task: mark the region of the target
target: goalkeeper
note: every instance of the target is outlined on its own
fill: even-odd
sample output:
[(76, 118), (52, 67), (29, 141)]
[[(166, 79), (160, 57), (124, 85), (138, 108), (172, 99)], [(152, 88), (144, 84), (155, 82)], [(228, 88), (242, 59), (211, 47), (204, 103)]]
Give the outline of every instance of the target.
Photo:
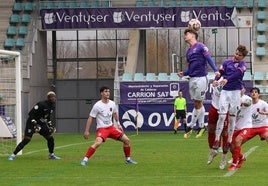
[(52, 135), (53, 132), (55, 132), (55, 128), (53, 124), (52, 126), (51, 120), (51, 116), (55, 109), (56, 98), (56, 94), (52, 91), (51, 91), (47, 93), (47, 100), (41, 101), (39, 102), (30, 110), (28, 119), (27, 120), (25, 129), (24, 138), (17, 146), (14, 151), (8, 158), (8, 160), (14, 160), (14, 159), (18, 152), (22, 150), (31, 140), (32, 137), (34, 133), (38, 133), (44, 137), (47, 141), (47, 144), (49, 152), (48, 158), (51, 159), (61, 159), (55, 155), (54, 152), (54, 139)]

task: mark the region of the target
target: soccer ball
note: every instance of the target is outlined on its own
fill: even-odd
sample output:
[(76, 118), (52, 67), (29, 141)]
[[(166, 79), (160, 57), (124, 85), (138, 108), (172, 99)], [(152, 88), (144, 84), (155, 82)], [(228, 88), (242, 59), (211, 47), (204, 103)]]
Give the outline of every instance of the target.
[(191, 19), (188, 23), (188, 28), (194, 29), (194, 30), (198, 31), (201, 27), (201, 22), (197, 19)]

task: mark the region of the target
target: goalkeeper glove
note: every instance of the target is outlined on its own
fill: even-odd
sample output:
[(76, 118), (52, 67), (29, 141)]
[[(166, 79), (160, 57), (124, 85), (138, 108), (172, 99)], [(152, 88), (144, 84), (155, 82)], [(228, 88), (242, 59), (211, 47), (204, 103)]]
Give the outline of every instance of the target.
[(41, 126), (37, 124), (35, 126), (34, 124), (34, 129), (35, 133), (39, 133), (41, 129)]
[(56, 132), (56, 128), (54, 126), (51, 121), (46, 122), (48, 123), (48, 127), (50, 132), (55, 133)]

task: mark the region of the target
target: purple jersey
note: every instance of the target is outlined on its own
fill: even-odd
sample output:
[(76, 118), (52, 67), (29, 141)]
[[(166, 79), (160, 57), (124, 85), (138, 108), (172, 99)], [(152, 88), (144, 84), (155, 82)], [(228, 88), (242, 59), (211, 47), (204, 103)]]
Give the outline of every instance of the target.
[(242, 83), (243, 77), (247, 67), (245, 61), (241, 61), (237, 62), (234, 61), (234, 58), (230, 58), (232, 59), (228, 59), (223, 62), (220, 68), (220, 72), (223, 77), (228, 80), (226, 84), (223, 86), (223, 90), (241, 90), (242, 88)]
[(195, 77), (199, 77), (206, 76), (208, 73), (207, 60), (214, 72), (218, 70), (217, 69), (210, 55), (210, 53), (207, 47), (207, 46), (200, 42), (198, 42), (196, 43), (188, 49), (186, 56), (186, 57), (188, 64), (188, 69), (182, 73), (186, 76)]

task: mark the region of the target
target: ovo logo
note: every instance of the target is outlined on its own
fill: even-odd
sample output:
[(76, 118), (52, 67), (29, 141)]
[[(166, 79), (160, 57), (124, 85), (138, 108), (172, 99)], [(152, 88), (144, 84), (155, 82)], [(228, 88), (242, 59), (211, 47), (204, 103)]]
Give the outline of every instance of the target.
[[(141, 113), (139, 111), (137, 114), (136, 110), (132, 109), (127, 111), (123, 114), (122, 119), (124, 120), (123, 125), (126, 128), (130, 126), (134, 126), (132, 127), (136, 128), (136, 123), (138, 128), (142, 128), (141, 127), (144, 122), (144, 119)], [(137, 122), (136, 120), (137, 117)]]

